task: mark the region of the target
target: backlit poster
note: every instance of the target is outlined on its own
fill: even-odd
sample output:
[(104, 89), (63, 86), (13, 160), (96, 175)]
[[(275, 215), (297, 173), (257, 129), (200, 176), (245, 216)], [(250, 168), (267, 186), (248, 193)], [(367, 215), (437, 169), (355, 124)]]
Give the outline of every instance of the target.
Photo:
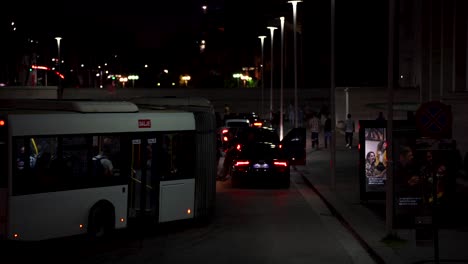
[(387, 155), (386, 128), (366, 127), (368, 128), (364, 128), (364, 139), (365, 137), (364, 145), (364, 168), (366, 181), (365, 182), (365, 192), (381, 192), (385, 191), (386, 172), (387, 166)]

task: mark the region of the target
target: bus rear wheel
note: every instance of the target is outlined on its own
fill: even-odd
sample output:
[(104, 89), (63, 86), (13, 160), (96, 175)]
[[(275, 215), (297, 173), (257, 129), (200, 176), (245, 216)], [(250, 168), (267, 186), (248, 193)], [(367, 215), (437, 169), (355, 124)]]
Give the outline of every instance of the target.
[(113, 211), (111, 207), (104, 205), (96, 205), (91, 209), (89, 217), (88, 229), (88, 233), (91, 238), (100, 239), (108, 236), (112, 231), (114, 227)]

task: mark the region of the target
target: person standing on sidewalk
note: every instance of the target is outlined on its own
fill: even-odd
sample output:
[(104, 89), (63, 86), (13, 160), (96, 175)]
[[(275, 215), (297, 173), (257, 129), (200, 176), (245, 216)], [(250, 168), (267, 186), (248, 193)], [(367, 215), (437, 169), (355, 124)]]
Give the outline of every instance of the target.
[(312, 117), (309, 121), (309, 124), (308, 124), (311, 131), (312, 149), (315, 147), (317, 150), (319, 146), (319, 137), (320, 121), (316, 114), (314, 113), (313, 112)]
[(324, 145), (326, 149), (328, 147), (328, 143), (330, 142), (332, 134), (331, 131), (331, 119), (329, 114), (327, 114), (324, 124)]
[(347, 119), (345, 122), (345, 135), (346, 147), (350, 149), (352, 148), (353, 139), (353, 135), (355, 130), (355, 123), (353, 119), (351, 118), (351, 114), (348, 113), (347, 118)]

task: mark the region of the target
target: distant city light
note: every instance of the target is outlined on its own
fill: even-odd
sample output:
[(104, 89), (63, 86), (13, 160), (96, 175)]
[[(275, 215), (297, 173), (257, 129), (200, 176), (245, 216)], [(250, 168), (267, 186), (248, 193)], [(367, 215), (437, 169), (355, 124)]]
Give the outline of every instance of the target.
[(118, 56), (119, 55), (114, 55), (114, 58), (117, 58)]
[(104, 72), (107, 74), (110, 72), (107, 70)]
[(402, 75), (399, 77), (402, 79), (405, 77)]
[(15, 22), (11, 22), (11, 26), (14, 26), (15, 24)]
[(138, 80), (139, 78), (139, 76), (137, 75), (129, 75), (128, 78), (128, 80)]
[(164, 69), (164, 73), (166, 73), (167, 75), (168, 71), (167, 69), (166, 69)]
[(15, 28), (14, 26), (13, 31), (16, 31), (16, 27)]
[(101, 90), (103, 87), (103, 85), (100, 85)]
[(157, 82), (157, 86), (160, 86), (162, 84), (158, 83)]
[(205, 40), (201, 40), (201, 43), (204, 44), (206, 43)]
[(172, 86), (175, 86), (175, 84), (176, 83), (172, 82)]
[(84, 66), (84, 64), (81, 64), (82, 69)]
[(99, 77), (101, 75), (98, 73), (96, 73), (96, 77)]
[(100, 67), (102, 66), (98, 65), (98, 69), (102, 68)]
[(104, 66), (107, 66), (107, 63), (104, 63)]
[(207, 8), (206, 4), (205, 6), (204, 4), (202, 7), (203, 10), (206, 10)]
[(143, 66), (146, 68), (148, 68), (148, 65), (146, 64)]

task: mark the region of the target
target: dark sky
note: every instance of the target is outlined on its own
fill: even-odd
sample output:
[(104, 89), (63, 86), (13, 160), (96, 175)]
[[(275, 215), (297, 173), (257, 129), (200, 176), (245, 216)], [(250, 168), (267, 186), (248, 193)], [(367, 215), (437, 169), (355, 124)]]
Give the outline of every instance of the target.
[[(222, 16), (226, 31), (226, 48), (230, 50), (234, 49), (249, 56), (258, 52), (259, 46), (258, 34), (268, 34), (266, 27), (270, 20), (284, 14), (289, 21), (292, 16), (291, 5), (284, 0), (209, 0), (149, 1), (135, 0), (130, 2), (81, 0), (83, 1), (54, 1), (54, 3), (35, 1), (26, 3), (18, 1), (8, 4), (8, 8), (2, 11), (8, 19), (15, 19), (19, 30), (54, 47), (54, 36), (61, 35), (64, 53), (73, 54), (81, 58), (95, 54), (102, 57), (111, 57), (114, 53), (124, 54), (128, 57), (142, 61), (147, 57), (165, 57), (165, 61), (182, 50), (190, 49), (199, 36), (202, 12), (201, 7), (205, 1), (210, 9), (217, 6), (225, 8)], [(386, 1), (364, 0), (355, 1), (345, 0), (336, 0), (337, 68), (342, 74), (344, 79), (367, 74), (378, 75), (386, 64), (381, 60), (386, 58)], [(298, 10), (300, 18), (304, 23), (304, 52), (314, 69), (327, 73), (329, 65), (329, 40), (330, 4), (329, 0), (307, 0), (299, 5)], [(347, 71), (351, 66), (354, 70), (352, 74)]]

